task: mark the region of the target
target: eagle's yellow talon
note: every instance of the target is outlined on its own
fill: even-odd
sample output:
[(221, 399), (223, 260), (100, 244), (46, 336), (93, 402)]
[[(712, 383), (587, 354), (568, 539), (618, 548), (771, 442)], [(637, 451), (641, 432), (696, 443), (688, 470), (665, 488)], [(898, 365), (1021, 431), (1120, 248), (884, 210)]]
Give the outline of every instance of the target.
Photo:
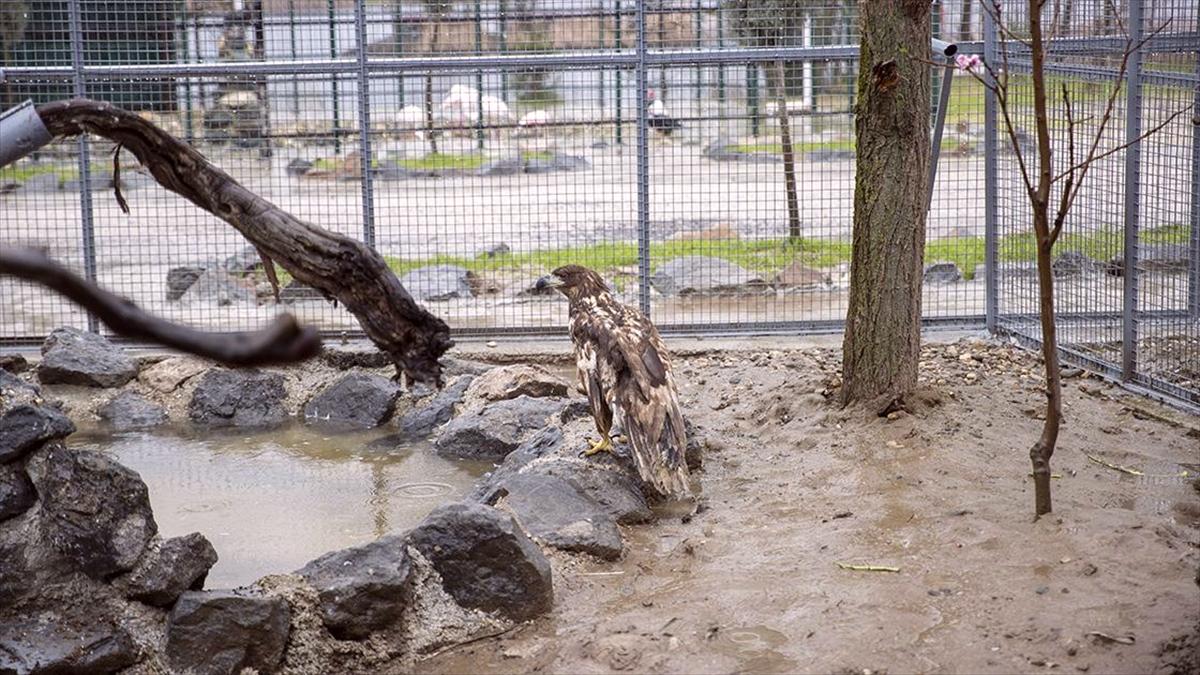
[(592, 442), (590, 449), (583, 451), (583, 457), (591, 456), (605, 451), (612, 452), (613, 448), (611, 440), (607, 436), (598, 441)]

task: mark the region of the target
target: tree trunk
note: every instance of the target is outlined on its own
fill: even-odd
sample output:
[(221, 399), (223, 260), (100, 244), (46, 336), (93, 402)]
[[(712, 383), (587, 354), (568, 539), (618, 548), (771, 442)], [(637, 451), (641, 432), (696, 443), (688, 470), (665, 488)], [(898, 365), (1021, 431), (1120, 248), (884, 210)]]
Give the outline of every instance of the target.
[(790, 119), (785, 92), (785, 69), (782, 61), (777, 61), (772, 68), (774, 75), (768, 79), (776, 100), (778, 120), (780, 131), (788, 221), (789, 238), (794, 241), (799, 240), (801, 233), (795, 170), (795, 153), (790, 130)]
[(90, 132), (108, 139), (131, 151), (161, 185), (229, 223), (257, 248), (270, 275), (275, 260), (296, 279), (342, 302), (361, 324), (368, 337), (391, 357), (397, 368), (414, 380), (436, 384), (440, 379), (439, 357), (452, 345), (447, 325), (414, 301), (379, 254), (358, 241), (300, 220), (245, 188), (207, 160), (200, 153), (139, 116), (106, 103), (82, 99), (49, 103), (36, 108), (50, 134), (66, 137)]
[(916, 386), (920, 339), (922, 266), (925, 235), (927, 174), (930, 157), (930, 72), (923, 60), (928, 55), (931, 32), (929, 4), (923, 0), (866, 0), (860, 4), (861, 51), (855, 123), (857, 152), (850, 293), (844, 344), (842, 403), (862, 402), (885, 411), (898, 402)]
[[(424, 106), (426, 121), (426, 132), (431, 154), (436, 154), (438, 150), (437, 143), (437, 132), (435, 128), (433, 97), (433, 80), (431, 71), (425, 74), (424, 91)], [(440, 29), (440, 21), (435, 21), (432, 30), (429, 48), (430, 55), (435, 55), (438, 46)]]
[(1045, 74), (1045, 53), (1040, 0), (1029, 0), (1028, 7), (1029, 15), (1034, 112), (1038, 159), (1038, 177), (1030, 196), (1037, 247), (1040, 319), (1042, 331), (1042, 345), (1046, 379), (1047, 409), (1042, 433), (1030, 451), (1035, 489), (1035, 516), (1041, 516), (1051, 511), (1051, 478), (1050, 461), (1055, 449), (1062, 416), (1061, 389), (1061, 376), (1058, 359), (1053, 291), (1052, 247), (1054, 243), (1049, 220), (1049, 206), (1053, 180), (1052, 149), (1049, 128)]

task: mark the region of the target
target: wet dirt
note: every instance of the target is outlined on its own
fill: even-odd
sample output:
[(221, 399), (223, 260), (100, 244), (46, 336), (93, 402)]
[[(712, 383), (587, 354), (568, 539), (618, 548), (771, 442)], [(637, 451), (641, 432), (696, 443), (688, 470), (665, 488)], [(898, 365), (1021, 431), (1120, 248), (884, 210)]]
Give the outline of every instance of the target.
[[(970, 340), (923, 350), (921, 402), (890, 419), (832, 404), (840, 355), (833, 349), (697, 354), (676, 360), (685, 406), (707, 445), (701, 511), (693, 517), (663, 516), (653, 525), (626, 528), (627, 553), (617, 564), (554, 553), (556, 601), (552, 614), (501, 637), (461, 646), (417, 665), (417, 673), (796, 672), (1064, 672), (1186, 672), (1200, 664), (1200, 585), (1200, 493), (1193, 486), (1200, 460), (1200, 420), (1161, 408), (1086, 376), (1066, 380), (1066, 419), (1053, 463), (1055, 512), (1035, 522), (1027, 451), (1042, 426), (1036, 411), (1044, 403), (1036, 356), (992, 343)], [(892, 566), (899, 572), (845, 570), (836, 564)], [(1088, 455), (1144, 474), (1133, 475), (1093, 462)], [(412, 672), (407, 665), (386, 672)]]
[(286, 573), (329, 551), (369, 542), (388, 532), (413, 527), (435, 507), (463, 495), (491, 464), (448, 460), (438, 457), (426, 441), (383, 450), (368, 447), (369, 442), (389, 432), (386, 428), (370, 432), (330, 434), (298, 423), (274, 431), (249, 433), (169, 431), (141, 432), (110, 435), (97, 431), (72, 437), (71, 445), (106, 453), (139, 473), (148, 486), (155, 519), (164, 538), (199, 531), (209, 537), (221, 558), (209, 573), (206, 583), (209, 588), (229, 588), (251, 583), (263, 575)]

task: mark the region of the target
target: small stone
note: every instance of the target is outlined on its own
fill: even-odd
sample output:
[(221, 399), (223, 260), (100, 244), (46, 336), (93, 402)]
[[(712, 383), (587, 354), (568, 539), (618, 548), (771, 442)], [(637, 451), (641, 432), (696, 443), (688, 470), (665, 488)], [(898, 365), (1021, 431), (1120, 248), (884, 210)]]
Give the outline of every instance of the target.
[(427, 437), (436, 429), (450, 420), (457, 405), (461, 403), (467, 390), (475, 377), (471, 375), (462, 375), (435, 395), (417, 403), (400, 417), (396, 424), (399, 429), (400, 441), (410, 440)]
[(138, 381), (156, 391), (169, 394), (191, 378), (204, 372), (209, 366), (194, 357), (176, 356), (167, 358), (142, 369), (138, 376)]
[(1038, 595), (1042, 595), (1046, 594), (1049, 590), (1049, 587), (1045, 586), (1040, 586), (1042, 587), (1038, 587), (1035, 591)]
[(332, 552), (314, 560), (297, 572), (318, 592), (322, 621), (334, 637), (341, 639), (361, 640), (399, 620), (409, 600), (408, 590), (412, 566), (406, 551), (404, 537), (397, 535), (388, 535), (368, 544)]
[(1082, 574), (1085, 576), (1091, 576), (1095, 575), (1098, 571), (1098, 569), (1094, 564), (1088, 563), (1083, 567)]
[(200, 590), (208, 572), (218, 559), (217, 553), (209, 541), (201, 533), (192, 533), (184, 536), (168, 539), (149, 549), (137, 566), (120, 583), (124, 583), (126, 596), (152, 606), (169, 607), (187, 590)]
[(569, 394), (567, 383), (542, 366), (534, 365), (513, 365), (494, 368), (476, 378), (466, 393), (466, 399), (482, 403), (513, 399), (522, 396), (533, 398), (548, 397), (565, 397)]
[(184, 266), (172, 268), (168, 271), (166, 281), (167, 288), (165, 297), (169, 301), (179, 301), (186, 292), (205, 272), (206, 268), (199, 266)]
[(506, 493), (503, 501), (530, 535), (546, 544), (563, 550), (588, 553), (606, 560), (616, 560), (621, 556), (623, 545), (616, 523), (604, 509), (581, 492), (576, 485), (560, 477), (535, 474), (519, 474), (509, 478), (501, 486)]
[(64, 438), (75, 432), (75, 425), (59, 410), (51, 407), (22, 404), (9, 409), (0, 418), (0, 462), (8, 462), (19, 458), (39, 448), (49, 440)]
[(399, 386), (391, 380), (377, 375), (361, 373), (349, 373), (315, 396), (303, 407), (306, 423), (341, 429), (371, 429), (387, 421), (394, 413), (396, 401), (401, 391)]
[(108, 422), (116, 431), (124, 431), (149, 428), (163, 424), (167, 421), (168, 417), (164, 408), (147, 400), (143, 397), (131, 391), (122, 391), (97, 409), (97, 415), (102, 419)]
[(0, 369), (14, 374), (18, 374), (26, 371), (29, 367), (28, 362), (24, 356), (20, 354), (0, 354)]
[(189, 405), (189, 417), (196, 425), (207, 428), (235, 427), (250, 428), (271, 428), (281, 425), (287, 416), (283, 404), (286, 394), (282, 375), (254, 370), (234, 370), (214, 369), (205, 373), (195, 390)]
[(435, 442), (435, 447), (439, 455), (446, 457), (491, 460), (500, 459), (515, 449), (533, 432), (545, 426), (550, 417), (558, 415), (566, 404), (566, 400), (559, 398), (531, 398), (522, 396), (511, 400), (498, 401), (481, 409), (462, 414), (450, 421), (444, 428)]
[(0, 522), (25, 512), (35, 503), (37, 497), (33, 485), (24, 469), (16, 463), (0, 464)]

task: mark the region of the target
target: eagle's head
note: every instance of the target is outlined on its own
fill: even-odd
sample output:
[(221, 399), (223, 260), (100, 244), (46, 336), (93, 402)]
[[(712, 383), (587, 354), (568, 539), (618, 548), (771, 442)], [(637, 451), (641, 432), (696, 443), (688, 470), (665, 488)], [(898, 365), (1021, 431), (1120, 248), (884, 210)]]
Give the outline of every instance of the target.
[(557, 268), (550, 274), (539, 279), (536, 285), (537, 290), (549, 288), (557, 290), (569, 299), (574, 299), (607, 293), (608, 287), (604, 280), (595, 272), (585, 267), (573, 264)]

